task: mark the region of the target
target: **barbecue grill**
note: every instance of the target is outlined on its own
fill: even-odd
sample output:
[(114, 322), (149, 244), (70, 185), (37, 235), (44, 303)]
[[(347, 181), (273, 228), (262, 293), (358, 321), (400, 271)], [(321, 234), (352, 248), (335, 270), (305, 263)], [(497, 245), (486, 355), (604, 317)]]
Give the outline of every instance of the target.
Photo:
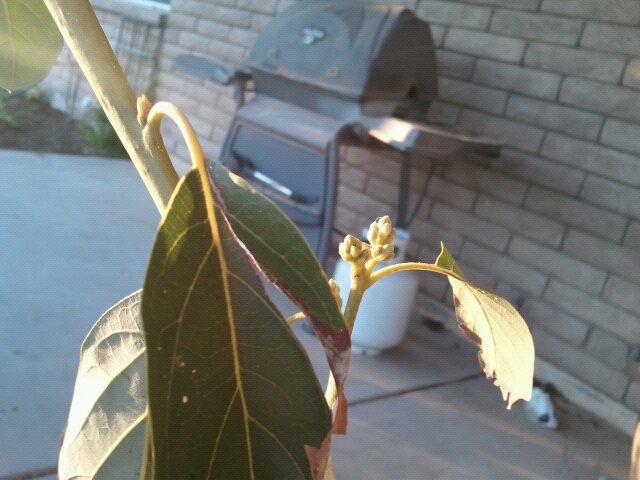
[[(443, 161), (467, 151), (496, 156), (501, 149), (496, 141), (465, 136), (421, 122), (432, 100), (437, 97), (437, 74), (434, 45), (428, 23), (402, 7), (331, 1), (306, 1), (294, 5), (272, 20), (258, 37), (243, 68), (232, 68), (216, 60), (187, 55), (177, 56), (175, 68), (193, 75), (227, 85), (234, 84), (237, 109), (221, 151), (220, 160), (276, 202), (299, 226), (324, 264), (333, 221), (340, 145), (355, 143), (404, 151), (399, 193), (398, 227), (407, 227), (408, 182), (411, 157)], [(245, 101), (246, 91), (253, 91), (252, 99)]]

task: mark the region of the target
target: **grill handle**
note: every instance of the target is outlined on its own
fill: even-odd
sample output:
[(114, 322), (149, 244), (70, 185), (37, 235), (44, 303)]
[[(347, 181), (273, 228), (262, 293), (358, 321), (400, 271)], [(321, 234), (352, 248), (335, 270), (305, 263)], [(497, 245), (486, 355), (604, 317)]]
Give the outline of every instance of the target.
[(317, 202), (317, 198), (311, 198), (297, 192), (257, 169), (255, 167), (251, 160), (241, 155), (234, 151), (232, 154), (238, 164), (239, 169), (243, 176), (248, 177), (258, 182), (268, 192), (274, 193), (285, 198), (294, 204), (307, 205)]

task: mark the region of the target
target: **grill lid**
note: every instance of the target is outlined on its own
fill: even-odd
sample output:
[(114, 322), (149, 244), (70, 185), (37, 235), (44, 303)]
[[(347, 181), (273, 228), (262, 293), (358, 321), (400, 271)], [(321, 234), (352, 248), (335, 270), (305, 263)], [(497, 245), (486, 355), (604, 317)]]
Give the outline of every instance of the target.
[(429, 101), (437, 96), (435, 53), (429, 25), (406, 8), (390, 6), (376, 6), (347, 2), (310, 1), (294, 5), (270, 22), (256, 41), (246, 64), (252, 71), (258, 91), (273, 88), (274, 92), (263, 92), (278, 96), (277, 85), (272, 78), (261, 86), (262, 76), (277, 77), (315, 86), (327, 91), (361, 100), (393, 100), (397, 102), (409, 98), (418, 101)]

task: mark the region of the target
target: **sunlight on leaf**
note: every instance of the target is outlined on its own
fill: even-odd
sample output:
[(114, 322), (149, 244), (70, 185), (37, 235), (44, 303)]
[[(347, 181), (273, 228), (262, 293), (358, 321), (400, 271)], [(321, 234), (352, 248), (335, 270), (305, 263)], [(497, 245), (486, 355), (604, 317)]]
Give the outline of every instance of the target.
[(531, 399), (535, 355), (532, 337), (525, 321), (511, 304), (499, 295), (464, 280), (464, 275), (446, 246), (442, 243), (442, 250), (436, 261), (436, 265), (448, 270), (458, 277), (448, 276), (452, 288), (456, 315), (459, 326), (467, 338), (479, 347), (479, 361), (488, 378), (493, 379), (501, 391), (509, 409), (519, 399), (527, 400)]
[(82, 344), (77, 377), (67, 425), (59, 457), (58, 472), (60, 480), (84, 478), (135, 480), (139, 478), (144, 442), (147, 399), (147, 393), (144, 337), (140, 315), (140, 291), (118, 302), (99, 318)]
[(63, 45), (62, 37), (54, 21), (42, 0), (0, 0), (0, 88), (10, 91), (35, 84), (45, 77), (53, 65)]

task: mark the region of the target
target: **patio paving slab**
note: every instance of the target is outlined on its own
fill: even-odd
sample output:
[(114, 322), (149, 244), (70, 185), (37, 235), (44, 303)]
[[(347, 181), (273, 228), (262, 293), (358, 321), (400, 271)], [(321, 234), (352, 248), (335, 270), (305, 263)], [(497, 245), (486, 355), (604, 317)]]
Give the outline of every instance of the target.
[[(80, 342), (97, 317), (114, 302), (140, 287), (159, 217), (131, 163), (110, 159), (0, 151), (0, 327), (0, 480), (6, 475), (55, 466), (60, 434), (65, 423), (77, 367)], [(414, 317), (407, 337), (399, 347), (374, 358), (354, 355), (346, 393), (351, 404), (348, 436), (335, 439), (335, 466), (339, 479), (401, 480), (424, 479), (598, 479), (601, 474), (624, 480), (630, 441), (625, 436), (569, 408), (561, 420), (562, 429), (554, 433), (529, 424), (519, 407), (507, 412), (496, 388), (481, 377), (474, 348), (458, 337), (445, 331), (434, 333)], [(323, 384), (328, 370), (318, 339), (304, 331), (300, 322), (293, 328), (307, 349)], [(298, 310), (279, 297), (276, 302), (288, 315)]]

